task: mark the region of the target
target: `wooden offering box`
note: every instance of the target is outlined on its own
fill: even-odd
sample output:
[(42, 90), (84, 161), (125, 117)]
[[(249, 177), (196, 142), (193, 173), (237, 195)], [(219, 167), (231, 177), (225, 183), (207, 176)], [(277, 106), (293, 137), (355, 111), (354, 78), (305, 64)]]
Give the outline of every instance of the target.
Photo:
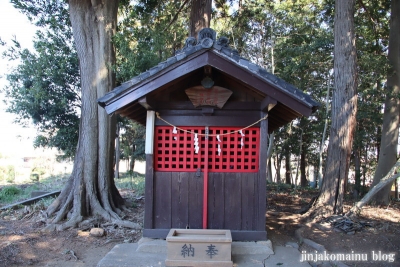
[(232, 267), (233, 265), (231, 258), (231, 249), (232, 239), (230, 230), (195, 229), (171, 229), (166, 239), (167, 241), (167, 253), (166, 266), (207, 266)]

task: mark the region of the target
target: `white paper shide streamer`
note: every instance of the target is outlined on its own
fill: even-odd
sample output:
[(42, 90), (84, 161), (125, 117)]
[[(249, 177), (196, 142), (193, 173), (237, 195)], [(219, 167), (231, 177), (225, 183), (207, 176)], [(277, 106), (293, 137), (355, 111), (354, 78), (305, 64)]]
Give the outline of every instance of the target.
[(194, 149), (196, 154), (198, 154), (199, 150), (198, 136), (196, 132), (195, 134), (194, 141)]
[(239, 133), (242, 137), (241, 138), (241, 149), (243, 149), (244, 143), (243, 137), (246, 135), (241, 131), (243, 130), (239, 130), (238, 134)]

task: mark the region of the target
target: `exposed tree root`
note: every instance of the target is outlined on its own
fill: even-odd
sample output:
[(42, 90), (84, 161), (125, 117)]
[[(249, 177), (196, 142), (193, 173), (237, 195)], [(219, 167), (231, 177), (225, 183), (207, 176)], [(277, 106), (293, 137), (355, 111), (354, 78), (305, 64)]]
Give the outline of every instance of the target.
[[(110, 180), (111, 184), (103, 183), (104, 189), (98, 190), (92, 185), (84, 182), (83, 175), (78, 171), (83, 164), (79, 163), (75, 167), (73, 172), (65, 187), (59, 196), (49, 207), (46, 212), (47, 217), (55, 215), (53, 218), (48, 220), (48, 225), (43, 229), (46, 231), (61, 231), (66, 229), (80, 227), (83, 225), (87, 226), (95, 221), (99, 221), (100, 218), (115, 225), (133, 229), (142, 229), (141, 225), (133, 222), (122, 219), (124, 215), (123, 210), (126, 212), (132, 212), (125, 207), (125, 202), (115, 187), (113, 180)], [(110, 186), (116, 189), (111, 190), (113, 194), (107, 194), (107, 190)], [(105, 192), (105, 196), (95, 191)], [(92, 192), (90, 195), (86, 192)]]
[(117, 220), (119, 221), (114, 221), (114, 223), (121, 227), (129, 228), (133, 229), (138, 230), (142, 228), (139, 224), (129, 221), (125, 220)]
[(312, 197), (312, 198), (308, 204), (297, 211), (295, 212), (298, 214), (304, 214), (310, 210), (310, 208), (312, 208), (318, 196), (317, 194), (316, 196)]
[(57, 224), (56, 226), (56, 230), (58, 231), (62, 231), (68, 229), (77, 227), (79, 223), (83, 221), (83, 217), (81, 216), (74, 216), (74, 217), (65, 222), (66, 223), (61, 224)]
[(317, 195), (312, 198), (308, 205), (296, 212), (301, 214), (302, 221), (315, 221), (313, 222), (320, 220), (320, 219), (328, 217), (334, 214), (334, 210), (328, 206), (322, 204), (318, 202), (318, 197), (319, 199), (320, 195)]
[(303, 220), (304, 219), (308, 219), (310, 221), (315, 221), (313, 222), (320, 220), (320, 219), (328, 217), (334, 214), (334, 213), (333, 209), (328, 206), (325, 206), (317, 203), (317, 200), (316, 203), (306, 212), (302, 215)]

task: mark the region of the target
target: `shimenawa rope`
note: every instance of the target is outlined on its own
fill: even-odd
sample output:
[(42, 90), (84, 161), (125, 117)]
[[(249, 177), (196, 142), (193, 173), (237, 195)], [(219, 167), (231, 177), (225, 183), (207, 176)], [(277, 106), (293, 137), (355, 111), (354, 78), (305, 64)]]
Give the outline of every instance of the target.
[[(160, 115), (159, 112), (156, 112), (156, 114), (157, 118), (161, 120), (167, 124), (179, 130), (192, 134), (196, 134), (200, 136), (216, 136), (218, 135), (216, 134), (210, 134), (194, 133), (194, 132), (183, 129), (176, 126), (163, 119)], [(240, 129), (226, 133), (221, 134), (217, 134), (220, 136), (222, 136), (236, 133), (251, 127), (255, 125), (263, 120), (265, 120), (268, 118), (268, 114), (262, 118), (255, 122), (241, 129)]]

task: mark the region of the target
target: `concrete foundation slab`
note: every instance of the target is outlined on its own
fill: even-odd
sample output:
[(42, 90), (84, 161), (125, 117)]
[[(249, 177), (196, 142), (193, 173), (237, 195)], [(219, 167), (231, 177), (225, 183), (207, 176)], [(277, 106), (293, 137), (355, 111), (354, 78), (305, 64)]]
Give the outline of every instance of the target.
[[(258, 242), (232, 242), (232, 259), (234, 267), (252, 267), (275, 266), (292, 267), (290, 266), (303, 267), (311, 266), (306, 262), (300, 262), (301, 254), (298, 250), (292, 247), (277, 246), (272, 250), (271, 242), (262, 242), (258, 245), (263, 247), (256, 247)], [(137, 267), (164, 267), (167, 256), (166, 240), (146, 240), (136, 243), (118, 244), (96, 265), (99, 267), (126, 267), (130, 266)]]
[(247, 255), (260, 254), (268, 256), (269, 255), (274, 254), (271, 241), (269, 239), (268, 241), (250, 242), (233, 242), (232, 245), (232, 254), (235, 255)]
[(167, 245), (166, 240), (163, 240), (158, 239), (148, 242), (144, 242), (140, 243), (140, 240), (138, 244), (140, 244), (137, 249), (136, 251), (138, 252), (155, 253), (161, 253), (166, 254), (167, 252)]
[(166, 253), (158, 253), (140, 252), (136, 252), (138, 245), (137, 243), (128, 243), (124, 244), (119, 244), (114, 247), (97, 265), (99, 267), (151, 267), (149, 266), (158, 267), (164, 267), (165, 265)]

